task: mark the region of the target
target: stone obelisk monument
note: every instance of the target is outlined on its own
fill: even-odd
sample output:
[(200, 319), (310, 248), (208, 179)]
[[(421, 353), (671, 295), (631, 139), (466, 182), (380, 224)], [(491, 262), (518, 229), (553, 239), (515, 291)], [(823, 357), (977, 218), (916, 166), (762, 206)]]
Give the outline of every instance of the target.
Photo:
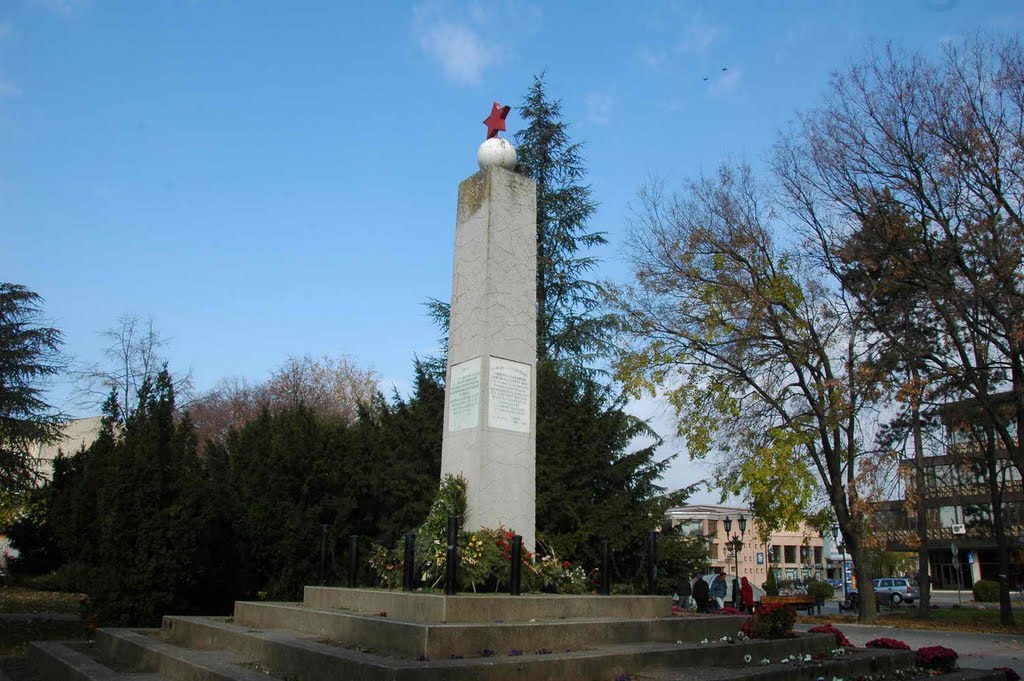
[(489, 135), (477, 153), (480, 171), (463, 181), (459, 188), (452, 292), (441, 473), (463, 475), (467, 481), (468, 510), (465, 529), (506, 527), (523, 536), (524, 545), (532, 552), (535, 546), (536, 343), (536, 184), (529, 178), (513, 172), (517, 157), (511, 144), (497, 135), (510, 108), (495, 103), (487, 123)]

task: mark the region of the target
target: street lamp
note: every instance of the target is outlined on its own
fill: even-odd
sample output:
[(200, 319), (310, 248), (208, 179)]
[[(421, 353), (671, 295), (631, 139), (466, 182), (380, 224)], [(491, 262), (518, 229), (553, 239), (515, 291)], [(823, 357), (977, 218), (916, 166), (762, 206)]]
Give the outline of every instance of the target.
[[(739, 554), (743, 547), (742, 537), (745, 533), (747, 524), (747, 520), (744, 515), (740, 515), (738, 519), (738, 526), (740, 531), (739, 535), (734, 534), (728, 544), (733, 549), (735, 564), (735, 573), (737, 579), (738, 577), (738, 560)], [(732, 519), (727, 516), (723, 522), (727, 535), (732, 531)]]
[[(840, 579), (842, 583), (843, 591), (843, 599), (845, 603), (847, 601), (846, 578), (845, 542), (839, 541), (836, 547), (840, 552), (840, 562), (841, 568), (840, 575)], [(837, 524), (831, 526), (831, 532), (833, 540), (836, 541), (839, 535), (839, 528)]]

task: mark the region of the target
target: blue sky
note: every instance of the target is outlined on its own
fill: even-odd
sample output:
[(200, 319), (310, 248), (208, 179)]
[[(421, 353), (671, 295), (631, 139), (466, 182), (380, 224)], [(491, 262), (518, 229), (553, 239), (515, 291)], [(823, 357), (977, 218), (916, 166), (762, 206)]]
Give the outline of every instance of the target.
[[(476, 170), (475, 157), (492, 100), (518, 105), (535, 75), (546, 69), (549, 95), (561, 99), (574, 138), (583, 141), (594, 197), (601, 207), (591, 226), (609, 234), (600, 277), (619, 278), (625, 272), (619, 256), (628, 203), (649, 176), (665, 177), (671, 184), (714, 168), (724, 159), (759, 161), (781, 126), (820, 99), (831, 73), (863, 55), (868, 39), (931, 53), (972, 31), (1021, 32), (1024, 7), (1019, 1), (913, 0), (878, 2), (473, 2), (371, 3), (226, 0), (0, 0), (0, 279), (26, 285), (44, 297), (46, 314), (65, 334), (67, 351), (83, 361), (95, 361), (103, 344), (98, 334), (127, 312), (149, 317), (166, 338), (172, 367), (191, 371), (200, 391), (231, 375), (258, 381), (290, 355), (349, 354), (402, 389), (411, 377), (413, 357), (434, 352), (438, 332), (424, 315), (424, 299), (449, 297), (457, 184)], [(51, 397), (71, 413), (82, 414), (58, 385)], [(692, 469), (680, 461), (668, 482), (693, 478)], [(514, 111), (508, 121), (510, 134), (522, 125)]]

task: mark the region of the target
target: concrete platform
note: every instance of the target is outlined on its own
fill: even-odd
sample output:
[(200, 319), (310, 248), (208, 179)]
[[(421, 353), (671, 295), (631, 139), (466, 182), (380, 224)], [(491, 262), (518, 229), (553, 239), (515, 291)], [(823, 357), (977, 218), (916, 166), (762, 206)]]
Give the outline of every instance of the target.
[[(304, 603), (237, 603), (235, 618), (165, 616), (161, 629), (99, 629), (94, 643), (48, 642), (31, 644), (28, 658), (35, 677), (18, 681), (334, 681), (347, 678), (362, 681), (612, 681), (619, 675), (654, 681), (813, 681), (819, 678), (855, 678), (913, 667), (912, 652), (864, 649), (835, 659), (828, 657), (836, 642), (830, 634), (805, 634), (779, 640), (721, 641), (722, 636), (735, 636), (744, 618), (717, 615), (700, 617), (606, 616), (610, 612), (633, 612), (660, 607), (661, 598), (635, 597), (615, 604), (616, 597), (533, 597), (523, 601), (501, 596), (440, 597), (431, 595), (311, 588)], [(513, 615), (498, 621), (478, 621), (502, 605)], [(321, 605), (324, 601), (381, 610), (375, 614)], [(783, 665), (777, 662), (790, 655), (820, 659)], [(995, 677), (967, 675), (961, 681), (1003, 681)], [(416, 612), (416, 607), (423, 604), (430, 612)], [(765, 657), (775, 664), (759, 665)]]
[(378, 615), (365, 615), (343, 610), (311, 608), (300, 604), (240, 602), (235, 607), (234, 623), (261, 629), (285, 629), (317, 636), (342, 646), (364, 646), (397, 656), (437, 659), (454, 655), (477, 656), (482, 650), (505, 651), (513, 649), (534, 650), (546, 647), (553, 650), (579, 650), (607, 645), (653, 642), (698, 642), (705, 638), (717, 639), (726, 635), (735, 636), (745, 618), (713, 615), (689, 618), (674, 617), (625, 619), (608, 617), (484, 623), (427, 623), (400, 621)]
[(327, 609), (334, 608), (369, 614), (385, 613), (389, 619), (411, 622), (436, 623), (481, 623), (590, 618), (649, 618), (670, 616), (672, 604), (670, 596), (631, 596), (553, 595), (548, 594), (513, 596), (506, 594), (462, 594), (451, 596), (436, 594), (365, 589), (307, 586), (304, 590), (303, 604), (312, 608)]

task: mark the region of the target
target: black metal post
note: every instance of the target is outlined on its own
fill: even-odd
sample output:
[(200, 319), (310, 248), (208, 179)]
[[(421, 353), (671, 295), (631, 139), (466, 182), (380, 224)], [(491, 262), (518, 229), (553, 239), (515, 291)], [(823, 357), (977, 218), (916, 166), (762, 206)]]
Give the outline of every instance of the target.
[(454, 516), (448, 516), (447, 533), (446, 570), (446, 578), (445, 591), (446, 595), (455, 595), (457, 591), (458, 547), (457, 545), (458, 531), (458, 519)]
[(350, 535), (349, 576), (349, 586), (353, 588), (358, 587), (358, 553), (359, 549), (358, 547), (359, 535)]
[(648, 559), (647, 578), (648, 584), (647, 591), (649, 595), (655, 595), (657, 591), (657, 532), (651, 531), (648, 536)]
[(520, 595), (521, 591), (521, 574), (522, 552), (522, 538), (519, 534), (512, 537), (511, 554), (510, 579), (510, 594), (514, 596)]
[(319, 582), (320, 586), (325, 586), (325, 566), (326, 548), (328, 524), (321, 524), (321, 529), (322, 531), (321, 536), (320, 559), (320, 577)]
[(415, 542), (416, 536), (414, 532), (410, 532), (405, 535), (403, 575), (403, 590), (408, 592), (413, 590), (415, 585)]
[(608, 539), (602, 539), (600, 542), (600, 578), (599, 595), (610, 595), (610, 571), (609, 567), (610, 559), (610, 543)]

